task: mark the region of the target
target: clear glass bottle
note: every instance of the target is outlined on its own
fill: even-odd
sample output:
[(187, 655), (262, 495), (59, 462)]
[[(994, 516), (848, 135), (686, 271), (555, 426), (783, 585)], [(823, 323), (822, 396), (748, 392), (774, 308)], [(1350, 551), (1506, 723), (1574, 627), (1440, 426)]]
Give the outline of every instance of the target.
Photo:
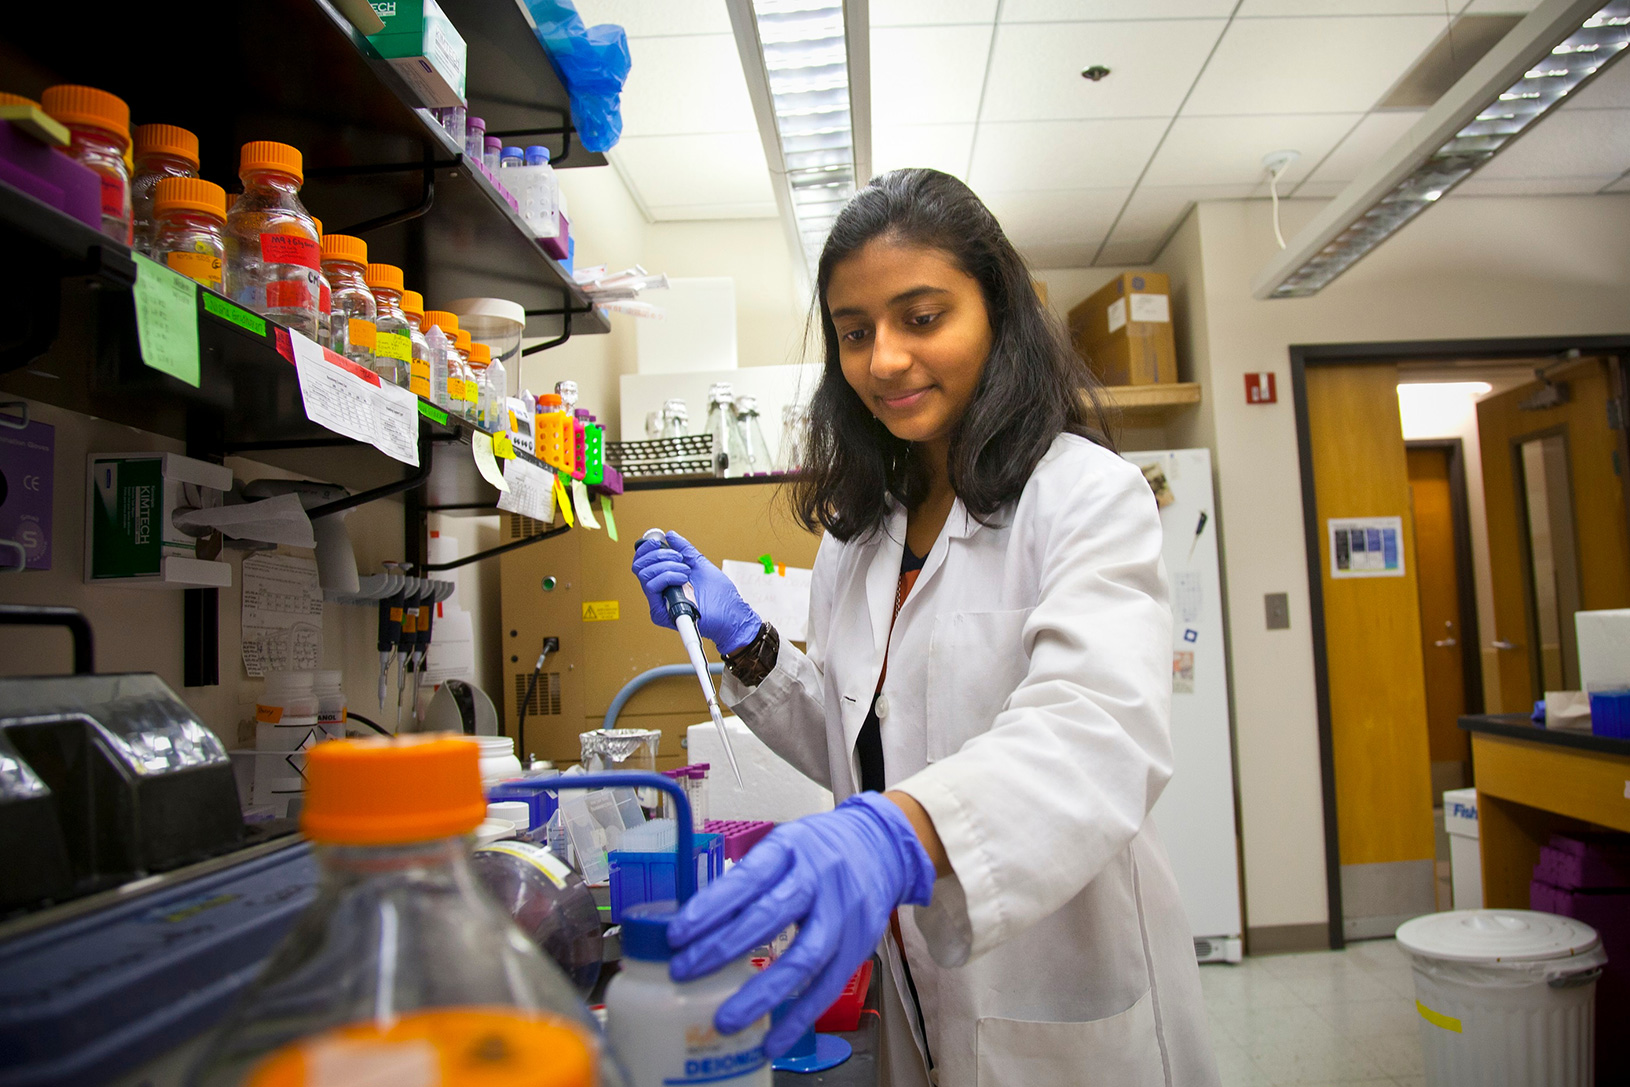
[[(332, 323), (332, 295), (331, 286), (319, 268), (318, 343), (327, 348), (334, 349), (334, 341)], [(313, 215), (312, 220), (316, 227), (320, 247), (321, 240), (324, 235), (323, 220)]]
[(806, 406), (795, 404), (783, 405), (781, 437), (777, 464), (780, 471), (788, 473), (796, 472), (801, 467), (803, 442), (810, 421)]
[(741, 476), (742, 470), (738, 458), (744, 455), (739, 438), (736, 434), (733, 385), (726, 382), (718, 382), (709, 387), (709, 401), (705, 432), (710, 436), (715, 476), (731, 478)]
[(269, 141), (255, 141), (242, 146), (239, 174), (245, 189), (228, 212), (225, 281), (227, 293), (241, 304), (313, 338), (317, 338), (321, 280), (319, 232), (315, 222), (298, 199), (303, 179), (303, 160), (300, 151), (288, 145)]
[(662, 425), (660, 437), (664, 439), (684, 437), (688, 435), (688, 409), (684, 400), (675, 398), (665, 401), (662, 410)]
[(562, 403), (568, 412), (575, 411), (579, 398), (579, 387), (575, 381), (567, 379), (556, 382), (554, 391), (561, 399)]
[(364, 279), (374, 297), (376, 312), (376, 337), (375, 356), (378, 364), (377, 371), (381, 376), (402, 387), (408, 387), (412, 356), (412, 327), (400, 304), (403, 294), (403, 273), (398, 266), (370, 262), (365, 268)]
[(416, 395), (428, 400), (430, 396), (430, 367), (428, 343), (422, 329), (424, 306), (422, 295), (415, 291), (404, 291), (402, 295), (402, 310), (409, 323), (412, 352), (407, 387)]
[(422, 327), (430, 349), (430, 401), (440, 407), (451, 410), (454, 404), (450, 388), (457, 359), (454, 342), (458, 329), (458, 319), (452, 312), (427, 310), (423, 315)]
[(488, 405), (492, 398), (491, 379), (489, 375), (491, 353), (489, 345), (472, 342), (469, 348), (470, 364), (474, 380), (466, 389), (466, 400), (470, 409), (468, 417), (470, 421), (485, 428), (485, 421), (488, 416)]
[(756, 396), (744, 395), (737, 399), (736, 428), (743, 451), (742, 475), (768, 474), (775, 470), (774, 459), (763, 433)]
[(376, 356), (376, 341), (377, 331), (375, 322), (360, 318), (348, 318), (347, 323), (347, 346), (346, 357), (352, 361), (378, 373), (379, 361)]
[(134, 131), (134, 173), (131, 184), (134, 248), (145, 255), (153, 256), (155, 217), (154, 197), (157, 185), (163, 178), (196, 178), (199, 166), (198, 139), (191, 131), (173, 125), (151, 124), (138, 126)]
[(361, 349), (353, 350), (350, 344), (351, 333), (350, 322), (356, 320), (372, 323), (376, 320), (377, 310), (372, 291), (366, 282), (367, 246), (361, 239), (341, 234), (324, 234), (321, 240), (322, 272), (330, 287), (332, 296), (331, 333), (333, 350), (363, 365), (373, 366), (373, 353), (371, 348), (364, 354)]
[(225, 249), (225, 226), (226, 206), (224, 189), (213, 183), (193, 177), (164, 177), (154, 186), (152, 203), (151, 258), (216, 291), (222, 291)]
[(485, 816), (476, 745), (464, 738), (418, 736), (322, 742), (309, 750), (301, 830), (314, 844), (320, 872), (319, 893), (233, 1008), (186, 1078), (190, 1087), (285, 1087), (296, 1084), (401, 1082), (405, 1058), (412, 1082), (525, 1083), (618, 1087), (625, 1081), (572, 985), (481, 888), (470, 863), (471, 834)]
[(474, 377), (470, 367), (469, 354), (472, 339), (467, 330), (460, 328), (453, 333), (453, 350), (449, 358), (449, 397), (453, 404), (453, 410), (462, 417), (468, 417), (468, 385), (473, 383)]
[(88, 86), (65, 84), (46, 88), (41, 97), (41, 105), (47, 114), (70, 130), (71, 142), (65, 153), (98, 174), (101, 188), (101, 229), (104, 234), (122, 243), (132, 243), (132, 213), (130, 175), (124, 154), (130, 146), (128, 105), (118, 96)]

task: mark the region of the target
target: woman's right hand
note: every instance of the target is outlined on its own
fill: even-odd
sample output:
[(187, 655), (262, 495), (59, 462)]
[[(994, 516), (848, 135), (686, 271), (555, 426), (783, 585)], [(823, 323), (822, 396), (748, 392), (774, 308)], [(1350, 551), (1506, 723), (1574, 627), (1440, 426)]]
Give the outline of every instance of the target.
[(673, 532), (668, 532), (664, 543), (643, 540), (636, 548), (632, 569), (647, 597), (653, 622), (661, 627), (675, 628), (662, 593), (669, 588), (690, 585), (698, 615), (697, 625), (700, 633), (714, 642), (721, 655), (733, 652), (748, 644), (758, 633), (763, 621), (743, 599), (732, 581), (684, 538)]

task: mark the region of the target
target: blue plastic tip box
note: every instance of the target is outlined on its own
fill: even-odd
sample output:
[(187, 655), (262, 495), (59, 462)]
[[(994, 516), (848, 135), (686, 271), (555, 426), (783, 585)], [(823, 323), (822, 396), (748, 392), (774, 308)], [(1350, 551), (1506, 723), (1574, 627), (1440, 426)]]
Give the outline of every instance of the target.
[[(676, 899), (674, 849), (658, 852), (611, 851), (608, 855), (612, 922), (620, 922), (625, 909), (646, 902)], [(724, 837), (718, 834), (698, 833), (695, 837), (694, 855), (696, 859), (698, 889), (720, 877), (724, 869)]]
[(530, 813), (530, 824), (527, 830), (545, 826), (558, 807), (558, 794), (550, 787), (556, 785), (557, 778), (537, 778), (508, 780), (487, 788), (486, 796), (489, 803), (503, 801), (520, 801), (528, 804)]

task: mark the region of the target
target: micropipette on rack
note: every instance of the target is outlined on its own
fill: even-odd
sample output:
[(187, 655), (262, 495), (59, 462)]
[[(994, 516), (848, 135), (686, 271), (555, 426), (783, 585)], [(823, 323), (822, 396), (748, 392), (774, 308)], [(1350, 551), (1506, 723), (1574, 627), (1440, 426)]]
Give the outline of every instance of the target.
[[(743, 783), (728, 731), (725, 726), (711, 681), (708, 666), (696, 625), (697, 609), (678, 585), (664, 590), (663, 598), (701, 685), (711, 718), (719, 733), (720, 740), (738, 786)], [(653, 528), (645, 532), (641, 539), (667, 546), (666, 535), (661, 529)]]

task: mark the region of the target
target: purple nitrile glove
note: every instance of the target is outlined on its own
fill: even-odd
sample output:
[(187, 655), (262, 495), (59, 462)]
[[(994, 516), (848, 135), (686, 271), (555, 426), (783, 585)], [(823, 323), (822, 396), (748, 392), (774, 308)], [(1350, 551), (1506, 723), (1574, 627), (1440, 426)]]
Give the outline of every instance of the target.
[(647, 596), (653, 623), (672, 629), (675, 625), (663, 597), (664, 589), (690, 584), (698, 614), (697, 627), (700, 634), (713, 641), (722, 655), (744, 647), (757, 635), (762, 624), (760, 617), (741, 597), (733, 582), (684, 538), (673, 532), (667, 532), (666, 547), (653, 541), (643, 541), (637, 546), (632, 568)]
[(873, 954), (888, 928), (892, 910), (903, 904), (928, 905), (936, 872), (907, 817), (895, 803), (872, 791), (851, 796), (832, 811), (809, 816), (777, 828), (721, 878), (697, 893), (679, 912), (669, 929), (669, 942), (676, 952), (670, 967), (671, 976), (682, 983), (711, 973), (773, 939), (793, 922), (800, 927), (788, 951), (724, 1002), (715, 1015), (715, 1026), (723, 1035), (740, 1031), (790, 997), (798, 996), (765, 1038), (765, 1049), (773, 1058), (788, 1050), (838, 997), (855, 969)]

